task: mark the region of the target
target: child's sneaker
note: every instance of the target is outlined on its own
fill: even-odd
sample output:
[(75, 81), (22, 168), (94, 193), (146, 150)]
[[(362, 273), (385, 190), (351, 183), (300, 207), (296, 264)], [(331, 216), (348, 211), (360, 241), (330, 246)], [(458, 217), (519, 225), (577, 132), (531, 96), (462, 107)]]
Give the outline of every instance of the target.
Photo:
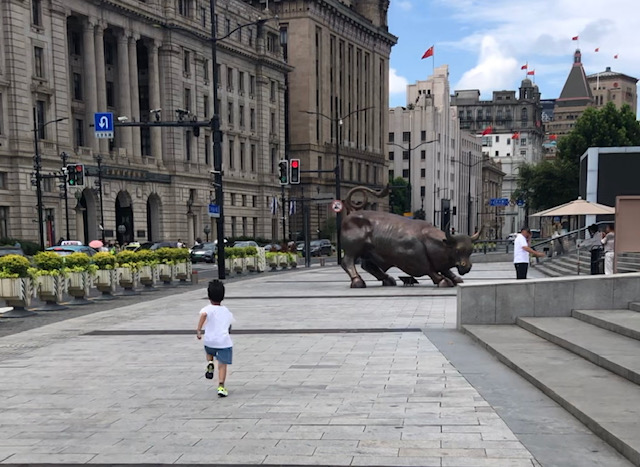
[(223, 386), (219, 386), (217, 392), (219, 397), (226, 397), (228, 396), (228, 392), (226, 388)]
[(214, 373), (214, 364), (213, 362), (210, 362), (207, 364), (205, 376), (207, 379), (213, 379)]

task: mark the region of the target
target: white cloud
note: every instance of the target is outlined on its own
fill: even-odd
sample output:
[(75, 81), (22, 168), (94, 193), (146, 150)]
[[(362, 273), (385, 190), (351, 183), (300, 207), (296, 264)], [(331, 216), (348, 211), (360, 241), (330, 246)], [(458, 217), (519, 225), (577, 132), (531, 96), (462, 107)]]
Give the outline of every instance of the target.
[(397, 2), (396, 3), (396, 4), (401, 10), (406, 11), (410, 11), (413, 7), (411, 1), (407, 0), (401, 0)]
[(406, 87), (408, 83), (407, 79), (401, 76), (397, 75), (396, 69), (390, 67), (389, 72), (389, 94), (396, 94), (403, 93), (406, 91)]
[(482, 40), (480, 56), (477, 65), (473, 68), (464, 73), (460, 80), (453, 88), (457, 90), (468, 89), (479, 89), (483, 94), (495, 89), (509, 89), (519, 71), (518, 61), (513, 57), (507, 55), (502, 49), (494, 37), (490, 36), (484, 36)]

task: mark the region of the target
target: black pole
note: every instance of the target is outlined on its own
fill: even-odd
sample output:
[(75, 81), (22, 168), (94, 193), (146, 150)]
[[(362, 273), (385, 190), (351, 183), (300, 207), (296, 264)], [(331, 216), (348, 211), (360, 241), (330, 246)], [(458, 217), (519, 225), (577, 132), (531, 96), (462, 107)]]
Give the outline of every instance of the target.
[[(336, 200), (341, 201), (341, 184), (340, 161), (339, 151), (340, 131), (340, 120), (337, 116), (335, 119), (335, 126), (336, 148), (335, 152), (336, 160), (335, 170), (336, 188)], [(337, 264), (341, 265), (342, 256), (341, 245), (341, 223), (342, 213), (337, 211), (336, 216), (336, 225), (337, 239), (336, 244)], [(338, 100), (337, 96), (335, 100), (336, 102), (336, 115), (338, 115)]]
[(213, 72), (213, 92), (214, 110), (211, 122), (211, 128), (213, 139), (214, 173), (215, 184), (216, 202), (219, 208), (219, 216), (216, 223), (217, 229), (217, 235), (218, 279), (225, 280), (224, 230), (224, 195), (222, 183), (222, 134), (220, 128), (220, 111), (218, 99), (218, 83), (219, 79), (217, 67), (217, 61), (216, 40), (217, 34), (215, 17), (215, 0), (210, 0), (211, 42), (211, 53)]
[(68, 158), (68, 154), (63, 151), (60, 156), (62, 160), (63, 185), (64, 197), (65, 213), (66, 235), (66, 240), (70, 239), (69, 217), (68, 206), (68, 191), (67, 186), (68, 174), (66, 169)]
[(38, 230), (40, 249), (44, 251), (44, 240), (43, 225), (44, 221), (43, 216), (43, 205), (41, 181), (42, 180), (41, 173), (41, 156), (39, 153), (39, 144), (38, 146), (40, 128), (41, 128), (37, 119), (37, 111), (35, 107), (33, 109), (34, 133), (34, 151), (35, 149), (34, 163), (36, 183), (38, 219)]
[(104, 245), (105, 241), (105, 237), (104, 230), (105, 232), (104, 217), (103, 197), (102, 174), (102, 167), (101, 163), (102, 161), (102, 157), (99, 153), (96, 157), (96, 159), (98, 166), (98, 180), (99, 196), (100, 204), (101, 240)]
[(468, 198), (467, 227), (468, 235), (472, 235), (471, 228), (471, 223), (472, 225), (471, 218), (472, 201), (471, 192), (471, 171), (472, 167), (471, 162), (471, 152), (469, 152), (469, 160), (468, 183)]
[(287, 241), (286, 232), (286, 207), (285, 194), (284, 185), (281, 185), (281, 189), (282, 211), (282, 237), (283, 243), (287, 244), (286, 243)]

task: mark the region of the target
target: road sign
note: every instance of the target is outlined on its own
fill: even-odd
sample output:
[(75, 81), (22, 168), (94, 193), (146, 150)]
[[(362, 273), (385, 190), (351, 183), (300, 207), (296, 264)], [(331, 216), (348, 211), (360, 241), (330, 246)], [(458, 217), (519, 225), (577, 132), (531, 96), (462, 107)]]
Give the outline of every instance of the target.
[(509, 204), (509, 199), (507, 198), (491, 198), (489, 204), (491, 206), (508, 206)]
[(209, 204), (208, 209), (209, 218), (210, 217), (215, 218), (219, 218), (220, 216), (220, 206), (216, 204)]
[(105, 112), (101, 113), (94, 113), (94, 122), (95, 138), (103, 138), (110, 139), (114, 137), (114, 126), (113, 113), (109, 112)]
[(337, 213), (341, 212), (343, 209), (343, 205), (341, 201), (339, 200), (334, 200), (331, 205), (333, 211)]
[(517, 206), (521, 207), (525, 206), (525, 201), (521, 199), (518, 199), (516, 203), (517, 205)]

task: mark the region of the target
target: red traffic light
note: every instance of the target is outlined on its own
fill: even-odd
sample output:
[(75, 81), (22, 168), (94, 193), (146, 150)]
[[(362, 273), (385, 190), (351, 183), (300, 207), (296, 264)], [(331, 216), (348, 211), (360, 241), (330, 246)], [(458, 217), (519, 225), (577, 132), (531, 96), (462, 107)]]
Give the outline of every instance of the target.
[(76, 165), (75, 167), (75, 171), (78, 172), (82, 172), (83, 170), (83, 165)]
[(299, 160), (295, 159), (292, 159), (290, 163), (291, 167), (295, 169), (299, 167)]

